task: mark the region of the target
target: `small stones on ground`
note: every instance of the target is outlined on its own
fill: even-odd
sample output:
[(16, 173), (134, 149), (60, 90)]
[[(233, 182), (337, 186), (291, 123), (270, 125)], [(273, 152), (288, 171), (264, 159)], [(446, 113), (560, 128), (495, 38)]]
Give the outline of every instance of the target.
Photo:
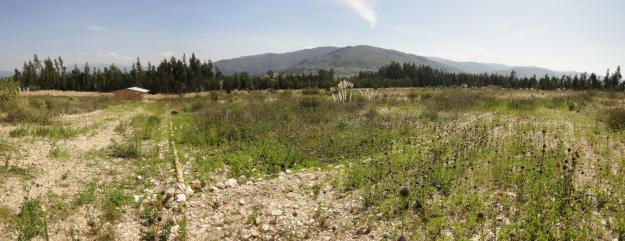
[(177, 194), (175, 197), (175, 201), (178, 202), (185, 202), (187, 201), (187, 197), (186, 195), (181, 193), (182, 194)]
[(271, 215), (274, 216), (279, 216), (283, 214), (283, 211), (279, 209), (275, 209), (271, 210)]
[(191, 188), (196, 192), (200, 192), (202, 190), (203, 186), (201, 181), (197, 180), (193, 180), (192, 182), (191, 180)]
[(236, 179), (231, 178), (231, 179), (226, 180), (225, 185), (226, 186), (230, 188), (233, 188), (237, 186), (238, 184)]
[(243, 176), (239, 176), (237, 179), (237, 183), (240, 185), (242, 185), (246, 184), (247, 180), (246, 176), (242, 175)]
[(269, 231), (271, 227), (269, 224), (264, 224), (261, 226), (261, 230), (265, 232)]
[(140, 201), (143, 197), (143, 195), (133, 195), (133, 198), (134, 202), (140, 202)]
[(188, 195), (190, 195), (194, 193), (193, 188), (192, 190), (191, 186), (188, 186), (183, 183), (177, 183), (177, 186), (179, 191)]

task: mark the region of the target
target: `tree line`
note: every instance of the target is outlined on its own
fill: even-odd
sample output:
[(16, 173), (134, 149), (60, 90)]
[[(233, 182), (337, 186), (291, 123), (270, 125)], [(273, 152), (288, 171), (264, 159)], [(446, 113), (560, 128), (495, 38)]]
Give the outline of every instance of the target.
[(88, 63), (81, 68), (76, 65), (69, 69), (65, 66), (62, 58), (47, 58), (42, 60), (35, 54), (32, 60), (24, 63), (22, 70), (16, 69), (12, 78), (20, 82), (21, 87), (33, 90), (63, 90), (107, 92), (135, 86), (148, 89), (153, 93), (178, 93), (217, 90), (252, 89), (270, 89), (328, 88), (334, 84), (334, 71), (319, 70), (317, 74), (290, 74), (270, 72), (262, 76), (255, 76), (245, 73), (240, 73), (226, 76), (219, 71), (210, 60), (202, 62), (193, 53), (188, 60), (184, 55), (182, 59), (171, 58), (162, 60), (157, 66), (148, 62), (147, 66), (143, 66), (139, 58), (135, 61), (129, 69), (123, 69), (113, 64), (102, 69), (90, 67)]
[[(174, 57), (162, 60), (157, 66), (149, 63), (144, 67), (138, 58), (129, 69), (122, 69), (113, 64), (102, 69), (90, 67), (87, 63), (81, 69), (76, 64), (69, 70), (64, 64), (62, 58), (40, 60), (37, 55), (23, 65), (22, 70), (16, 69), (13, 78), (19, 82), (22, 88), (33, 90), (62, 90), (106, 92), (136, 86), (148, 89), (153, 93), (178, 93), (221, 90), (296, 89), (313, 88), (328, 89), (335, 86), (339, 81), (333, 70), (319, 70), (313, 74), (274, 72), (270, 71), (262, 75), (253, 75), (243, 72), (230, 75), (223, 75), (211, 61), (201, 61), (193, 54), (188, 59), (184, 55), (181, 60)], [(513, 70), (510, 75), (489, 73), (477, 74), (448, 72), (425, 65), (391, 62), (375, 71), (363, 72), (347, 79), (358, 88), (419, 87), (433, 87), (456, 86), (479, 87), (492, 85), (508, 88), (528, 88), (548, 90), (560, 89), (625, 91), (625, 85), (622, 81), (621, 70), (619, 66), (614, 73), (607, 72), (605, 76), (600, 77), (594, 73), (569, 76), (518, 77)]]
[(413, 87), (461, 86), (474, 87), (482, 87), (491, 85), (518, 89), (523, 88), (527, 88), (547, 90), (566, 89), (581, 90), (602, 90), (625, 91), (625, 82), (622, 82), (621, 69), (619, 65), (614, 73), (610, 74), (609, 69), (605, 76), (600, 77), (594, 73), (582, 73), (579, 75), (570, 76), (566, 75), (561, 76), (523, 77), (517, 77), (513, 70), (510, 75), (505, 75), (489, 73), (477, 74), (447, 72), (427, 66), (408, 63), (402, 64), (394, 62), (382, 67), (377, 72), (361, 72), (351, 80), (357, 88)]

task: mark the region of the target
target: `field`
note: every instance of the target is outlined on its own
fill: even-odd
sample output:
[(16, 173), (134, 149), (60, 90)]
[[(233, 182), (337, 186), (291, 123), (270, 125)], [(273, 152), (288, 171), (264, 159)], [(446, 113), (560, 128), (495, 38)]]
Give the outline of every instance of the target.
[(118, 101), (107, 95), (71, 94), (34, 94), (0, 99), (0, 240), (394, 240), (470, 240), (625, 240), (625, 94), (609, 92), (509, 90), (496, 88), (407, 88), (403, 89), (351, 89), (345, 101), (338, 101), (326, 90), (209, 92), (182, 96), (159, 96), (144, 102)]

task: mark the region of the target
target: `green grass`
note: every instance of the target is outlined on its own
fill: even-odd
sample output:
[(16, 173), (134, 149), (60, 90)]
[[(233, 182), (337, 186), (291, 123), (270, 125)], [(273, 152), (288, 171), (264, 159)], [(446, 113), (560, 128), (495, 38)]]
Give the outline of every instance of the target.
[(49, 152), (49, 157), (51, 157), (55, 159), (65, 159), (69, 158), (70, 155), (68, 150), (55, 144), (56, 145), (53, 145)]
[(104, 193), (102, 198), (100, 201), (100, 206), (103, 213), (103, 219), (110, 222), (114, 222), (118, 220), (122, 217), (123, 213), (122, 207), (130, 202), (130, 198), (125, 192), (126, 188), (123, 184), (116, 182), (109, 184), (104, 187)]
[(115, 141), (109, 146), (108, 156), (115, 158), (119, 158), (136, 159), (141, 157), (142, 153), (141, 144), (140, 140), (136, 137), (133, 138), (122, 143), (119, 143)]
[(20, 208), (20, 211), (16, 219), (16, 224), (18, 228), (19, 232), (18, 240), (23, 241), (30, 240), (35, 237), (45, 235), (46, 229), (46, 225), (45, 214), (42, 208), (40, 201), (37, 199), (29, 199), (24, 202)]
[(11, 209), (5, 204), (1, 204), (0, 207), (0, 224), (10, 224), (14, 221), (15, 217)]
[(158, 128), (161, 126), (162, 120), (160, 116), (154, 115), (140, 115), (135, 117), (134, 117), (130, 123), (134, 130), (133, 135), (137, 137), (142, 140), (158, 140), (161, 136), (161, 132)]
[(76, 194), (73, 201), (72, 201), (74, 206), (79, 207), (85, 205), (92, 204), (96, 201), (97, 195), (96, 197), (96, 192), (98, 185), (98, 184), (97, 180), (93, 180), (89, 182), (89, 184), (85, 188)]
[[(454, 239), (465, 239), (495, 231), (493, 227), (497, 226), (497, 240), (533, 240), (590, 239), (621, 233), (619, 217), (625, 211), (620, 203), (624, 198), (623, 179), (617, 177), (623, 168), (615, 172), (607, 171), (611, 164), (607, 161), (622, 158), (612, 155), (608, 146), (623, 141), (622, 135), (608, 134), (601, 111), (616, 105), (619, 98), (598, 92), (548, 92), (466, 89), (414, 89), (386, 95), (381, 100), (370, 102), (356, 95), (352, 102), (335, 104), (328, 95), (316, 92), (236, 95), (219, 96), (219, 101), (198, 97), (186, 102), (182, 99), (160, 101), (155, 104), (184, 111), (172, 117), (174, 129), (173, 138), (186, 162), (194, 166), (193, 176), (210, 180), (210, 173), (225, 166), (229, 176), (271, 174), (293, 169), (343, 164), (351, 167), (334, 179), (342, 191), (362, 193), (367, 210), (383, 213), (383, 220), (396, 220), (404, 215), (411, 221), (406, 227), (411, 235), (409, 239), (423, 238), (440, 241), (446, 231)], [(583, 152), (582, 139), (592, 144), (600, 166), (606, 167), (592, 176), (578, 163), (592, 161), (574, 152)], [(602, 220), (613, 219), (619, 221), (597, 230), (598, 219), (590, 219), (592, 212), (599, 212)], [(412, 192), (407, 199), (400, 198), (396, 193), (400, 186), (408, 186)], [(612, 187), (610, 194), (595, 192), (598, 183)], [(496, 218), (504, 216), (510, 223), (502, 226)], [(602, 139), (606, 135), (614, 136), (608, 141)], [(318, 187), (311, 190), (314, 195), (320, 191)], [(544, 157), (542, 146), (547, 144)], [(161, 161), (164, 166), (172, 160)]]
[[(241, 94), (212, 93), (205, 97), (179, 98), (121, 105), (110, 110), (120, 115), (139, 108), (148, 112), (123, 121), (115, 129), (124, 139), (104, 149), (86, 153), (85, 158), (100, 161), (112, 158), (126, 159), (137, 168), (136, 175), (163, 178), (161, 170), (171, 170), (174, 157), (171, 148), (161, 145), (170, 140), (176, 144), (181, 161), (190, 167), (187, 179), (212, 182), (216, 172), (227, 177), (270, 175), (307, 168), (333, 168), (340, 164), (346, 166), (326, 181), (342, 195), (355, 194), (362, 196), (365, 207), (364, 218), (376, 223), (395, 224), (405, 217), (405, 230), (409, 240), (465, 240), (492, 233), (499, 240), (571, 240), (616, 239), (625, 237), (625, 171), (622, 146), (625, 136), (620, 125), (623, 121), (622, 96), (599, 92), (549, 91), (522, 91), (444, 88), (386, 90), (380, 100), (368, 101), (357, 93), (348, 103), (334, 103), (326, 91), (308, 91), (252, 92)], [(94, 205), (102, 210), (104, 220), (114, 222), (121, 218), (130, 201), (128, 196), (133, 190), (153, 187), (150, 181), (136, 181), (99, 184), (95, 180), (66, 202), (51, 203), (60, 214), (84, 205)], [(16, 136), (36, 135), (54, 140), (74, 136), (70, 129), (66, 134), (56, 123), (39, 124), (21, 127), (27, 132)], [(151, 223), (146, 239), (158, 239), (169, 235), (168, 220), (154, 221), (161, 209), (148, 209), (144, 209), (137, 214)], [(321, 203), (322, 184), (310, 187), (311, 196)], [(323, 206), (318, 210), (322, 225), (328, 225), (328, 210)], [(391, 224), (386, 238), (395, 239), (402, 229)], [(398, 189), (404, 186), (410, 189), (408, 197), (399, 197)], [(53, 147), (50, 156), (62, 156), (63, 150)], [(169, 120), (174, 131), (169, 135)], [(179, 113), (168, 116), (173, 110)]]

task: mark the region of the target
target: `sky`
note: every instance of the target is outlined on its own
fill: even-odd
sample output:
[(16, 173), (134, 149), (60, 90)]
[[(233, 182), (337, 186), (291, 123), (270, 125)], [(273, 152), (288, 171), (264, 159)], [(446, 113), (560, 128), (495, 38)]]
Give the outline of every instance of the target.
[(270, 52), (288, 52), (312, 47), (369, 45), (397, 50), (419, 55), (445, 58), (461, 61), (472, 61), (522, 66), (538, 66), (563, 71), (590, 71), (604, 74), (607, 68), (613, 69), (618, 65), (625, 65), (625, 1), (621, 0), (175, 0), (109, 0), (105, 1), (85, 0), (0, 0), (0, 70), (19, 68), (36, 53), (40, 56), (63, 57), (65, 65), (83, 62), (128, 64), (140, 57), (143, 62), (158, 62), (164, 58), (194, 53), (202, 59), (217, 60)]

